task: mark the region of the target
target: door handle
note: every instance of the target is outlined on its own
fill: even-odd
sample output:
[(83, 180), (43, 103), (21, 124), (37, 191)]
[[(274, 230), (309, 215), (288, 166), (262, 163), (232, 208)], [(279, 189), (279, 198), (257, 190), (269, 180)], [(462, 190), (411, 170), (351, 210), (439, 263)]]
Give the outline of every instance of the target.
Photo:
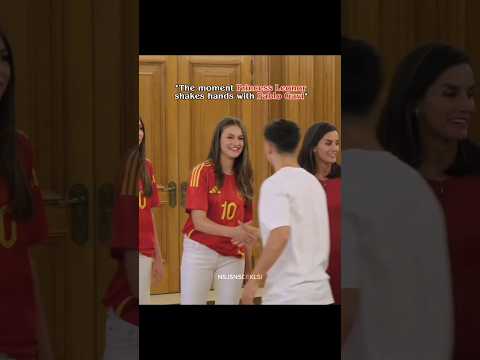
[(185, 181), (181, 183), (181, 190), (180, 203), (183, 208), (185, 208), (186, 204), (186, 195), (188, 187), (188, 183), (189, 182)]
[(79, 245), (83, 245), (88, 242), (89, 230), (89, 192), (87, 187), (82, 184), (73, 184), (70, 188), (66, 196), (62, 197), (61, 195), (50, 192), (45, 193), (45, 203), (50, 206), (59, 207), (66, 207), (70, 208), (70, 223), (72, 240)]
[(163, 192), (167, 192), (169, 193), (168, 198), (169, 196), (169, 205), (171, 208), (175, 208), (177, 204), (177, 187), (175, 182), (172, 181), (168, 182), (167, 187), (161, 186), (158, 187), (159, 190)]
[(88, 242), (89, 232), (89, 195), (88, 188), (82, 184), (72, 185), (68, 193), (67, 200), (61, 202), (61, 205), (68, 205), (71, 210), (71, 228), (72, 240), (79, 245), (84, 245)]

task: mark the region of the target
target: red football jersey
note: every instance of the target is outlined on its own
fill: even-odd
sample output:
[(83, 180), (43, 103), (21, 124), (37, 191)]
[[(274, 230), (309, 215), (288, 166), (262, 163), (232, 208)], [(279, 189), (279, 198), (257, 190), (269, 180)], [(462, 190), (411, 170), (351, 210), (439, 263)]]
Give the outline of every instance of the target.
[(150, 160), (146, 160), (146, 168), (152, 182), (152, 196), (146, 197), (143, 192), (143, 184), (139, 177), (139, 155), (138, 151), (132, 151), (127, 159), (125, 168), (122, 175), (119, 187), (119, 192), (113, 212), (112, 257), (118, 257), (118, 249), (137, 249), (143, 254), (147, 256), (153, 257), (154, 253), (154, 236), (153, 217), (150, 209), (159, 206), (159, 197), (154, 173), (153, 166)]
[(151, 179), (152, 185), (152, 193), (150, 197), (144, 196), (144, 185), (142, 181), (139, 181), (139, 233), (139, 251), (146, 256), (154, 257), (155, 251), (154, 243), (155, 239), (153, 217), (151, 209), (159, 206), (159, 198), (152, 162), (147, 160), (146, 164), (148, 173)]
[(139, 314), (138, 307), (139, 303), (137, 295), (131, 291), (124, 263), (123, 261), (119, 260), (117, 270), (107, 291), (103, 302), (105, 306), (113, 309), (119, 317), (128, 322), (138, 326), (139, 322)]
[(452, 359), (480, 359), (480, 348), (477, 343), (480, 330), (480, 289), (478, 285), (478, 280), (480, 273), (480, 262), (478, 258), (480, 251), (480, 228), (478, 224), (478, 215), (477, 211), (480, 201), (480, 176), (466, 176), (464, 177), (451, 177), (443, 181), (428, 180), (444, 211), (448, 237), (449, 256), (451, 272), (451, 280), (454, 310), (454, 348)]
[(131, 292), (129, 285), (123, 259), (123, 255), (126, 250), (138, 250), (146, 256), (154, 256), (154, 241), (153, 218), (151, 212), (151, 208), (159, 205), (158, 193), (151, 161), (147, 160), (146, 164), (148, 173), (152, 180), (152, 195), (149, 199), (143, 193), (143, 183), (139, 179), (139, 152), (134, 150), (127, 158), (126, 166), (121, 178), (119, 193), (113, 212), (112, 256), (119, 260), (118, 268), (104, 299), (104, 304), (108, 307), (112, 307), (121, 318), (133, 324), (138, 325), (138, 297)]
[(330, 244), (330, 248), (329, 265), (327, 271), (330, 277), (330, 282), (335, 302), (337, 304), (341, 304), (341, 232), (341, 218), (342, 214), (341, 209), (341, 178), (336, 178), (334, 179), (330, 179), (323, 183), (327, 198), (328, 210), (329, 214), (330, 234), (331, 241)]
[(46, 241), (48, 233), (44, 205), (33, 166), (33, 151), (28, 139), (23, 133), (17, 132), (17, 155), (31, 188), (33, 205), (33, 216), (29, 221), (15, 222), (10, 211), (10, 197), (5, 179), (0, 177), (0, 292), (1, 296), (0, 317), (0, 353), (5, 353), (13, 357), (34, 358), (37, 352), (37, 337), (36, 333), (37, 319), (37, 312), (33, 284), (32, 270), (30, 263), (29, 246)]
[(251, 202), (249, 206), (246, 200), (241, 194), (238, 189), (234, 175), (225, 175), (224, 183), (222, 188), (218, 189), (216, 182), (215, 169), (212, 161), (205, 161), (197, 166), (193, 169), (187, 193), (187, 199), (186, 210), (189, 215), (182, 232), (191, 239), (199, 242), (207, 246), (222, 255), (240, 257), (244, 256), (245, 249), (232, 244), (230, 238), (208, 234), (195, 230), (191, 214), (191, 210), (202, 210), (206, 212), (208, 218), (214, 222), (222, 225), (234, 227), (238, 226), (238, 221), (247, 222), (251, 220), (253, 216)]

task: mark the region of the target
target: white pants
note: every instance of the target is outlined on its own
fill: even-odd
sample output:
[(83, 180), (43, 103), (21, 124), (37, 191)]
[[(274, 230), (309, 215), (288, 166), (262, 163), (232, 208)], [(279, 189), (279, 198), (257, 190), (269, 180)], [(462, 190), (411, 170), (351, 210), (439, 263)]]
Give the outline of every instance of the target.
[(215, 304), (229, 304), (238, 305), (240, 300), (243, 281), (245, 262), (244, 258), (240, 258), (229, 256), (223, 256), (206, 246), (185, 236), (183, 246), (183, 253), (181, 265), (181, 304), (206, 304), (210, 288), (213, 280), (216, 294)]
[(153, 259), (144, 255), (140, 253), (139, 256), (139, 305), (146, 305), (150, 304), (151, 280), (152, 265)]
[(118, 317), (116, 313), (110, 308), (108, 311), (106, 325), (106, 335), (104, 356), (103, 360), (139, 360), (139, 328), (136, 326)]

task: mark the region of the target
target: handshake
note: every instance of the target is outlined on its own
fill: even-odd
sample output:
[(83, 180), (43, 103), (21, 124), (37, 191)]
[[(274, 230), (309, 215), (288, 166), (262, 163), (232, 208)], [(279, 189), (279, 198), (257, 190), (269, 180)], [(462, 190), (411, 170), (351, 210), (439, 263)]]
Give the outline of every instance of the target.
[(243, 223), (239, 220), (239, 224), (234, 230), (234, 234), (231, 240), (232, 243), (238, 246), (245, 246), (249, 247), (253, 246), (260, 237), (259, 229), (251, 225), (252, 221), (246, 222), (248, 223)]

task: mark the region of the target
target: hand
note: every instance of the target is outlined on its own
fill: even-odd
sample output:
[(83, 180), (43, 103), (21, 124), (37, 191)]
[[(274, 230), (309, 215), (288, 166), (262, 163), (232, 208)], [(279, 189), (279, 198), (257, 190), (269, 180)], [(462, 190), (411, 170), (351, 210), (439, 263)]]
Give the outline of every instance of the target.
[(251, 271), (247, 270), (245, 270), (244, 274), (243, 283), (242, 281), (242, 286), (245, 286), (248, 282), (249, 278), (250, 280)]
[(251, 225), (251, 220), (250, 222), (242, 224), (243, 223), (240, 223), (247, 232), (249, 235), (250, 245), (254, 245), (257, 240), (260, 239), (260, 232), (258, 228)]
[(153, 276), (155, 281), (160, 281), (163, 279), (165, 271), (164, 266), (164, 259), (157, 257), (156, 257), (153, 263)]
[[(231, 242), (236, 245), (238, 246), (247, 245), (249, 242), (249, 234), (241, 222), (239, 220), (239, 224), (238, 226), (234, 228), (234, 234), (232, 237)], [(248, 224), (251, 223), (250, 221)]]
[(239, 226), (236, 227), (236, 234), (232, 237), (231, 242), (238, 246), (249, 246), (253, 245), (256, 240), (257, 242), (259, 232), (257, 228), (250, 225), (252, 221), (246, 222), (248, 223), (243, 223), (239, 220)]
[(255, 279), (249, 279), (243, 290), (242, 296), (241, 299), (241, 304), (246, 305), (253, 305), (254, 303), (255, 294), (259, 286), (258, 281)]

